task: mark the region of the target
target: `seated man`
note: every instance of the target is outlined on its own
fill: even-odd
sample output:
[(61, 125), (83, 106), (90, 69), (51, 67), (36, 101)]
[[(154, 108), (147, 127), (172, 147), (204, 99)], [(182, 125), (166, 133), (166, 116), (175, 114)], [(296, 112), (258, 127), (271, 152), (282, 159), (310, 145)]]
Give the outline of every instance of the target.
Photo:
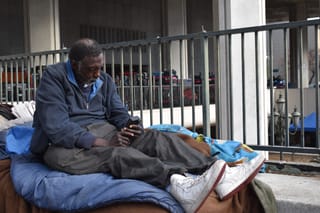
[[(54, 169), (72, 174), (82, 174), (100, 172), (107, 172), (118, 178), (127, 178), (140, 180), (169, 191), (183, 207), (188, 212), (195, 212), (214, 188), (221, 199), (225, 199), (231, 196), (240, 189), (240, 187), (252, 179), (264, 162), (264, 158), (260, 155), (249, 162), (237, 167), (228, 167), (224, 161), (203, 155), (185, 143), (175, 134), (151, 130), (144, 131), (141, 124), (127, 124), (130, 117), (119, 96), (116, 91), (116, 87), (111, 77), (101, 70), (104, 64), (102, 50), (97, 42), (91, 39), (80, 39), (73, 44), (70, 50), (68, 61), (49, 66), (43, 74), (37, 93), (36, 102), (36, 110), (34, 116), (34, 131), (31, 143), (31, 149), (33, 153), (41, 156), (46, 164)], [(195, 177), (187, 176), (186, 173), (199, 174)]]

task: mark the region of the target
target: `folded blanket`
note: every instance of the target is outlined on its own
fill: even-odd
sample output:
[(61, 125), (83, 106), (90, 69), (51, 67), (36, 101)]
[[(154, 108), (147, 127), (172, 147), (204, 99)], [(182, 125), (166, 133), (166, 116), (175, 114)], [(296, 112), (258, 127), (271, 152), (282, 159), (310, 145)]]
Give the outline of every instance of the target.
[(6, 151), (6, 139), (7, 131), (0, 131), (0, 160), (5, 159), (9, 157), (8, 153)]
[[(43, 208), (39, 208), (31, 203), (27, 201), (17, 194), (13, 186), (10, 171), (11, 159), (6, 159), (4, 160), (0, 160), (0, 212), (3, 213), (58, 213)], [(131, 213), (168, 213), (169, 211), (157, 205), (152, 203), (138, 202), (119, 202), (121, 203), (116, 203), (99, 208), (84, 212), (89, 213), (127, 213), (129, 208)]]
[(7, 134), (7, 142), (6, 151), (11, 154), (11, 174), (13, 183), (16, 191), (28, 201), (40, 207), (56, 211), (73, 211), (86, 210), (119, 202), (149, 202), (159, 205), (172, 212), (183, 212), (182, 208), (171, 195), (167, 192), (144, 182), (136, 180), (124, 179), (115, 179), (110, 174), (102, 173), (98, 173), (82, 175), (72, 175), (50, 169), (37, 158), (32, 155), (29, 151), (30, 141), (33, 131), (32, 127), (26, 125), (24, 126), (17, 126), (10, 128)]
[(11, 175), (15, 190), (28, 201), (39, 207), (57, 211), (63, 211), (67, 212), (82, 211), (99, 207), (119, 202), (149, 202), (159, 205), (172, 212), (183, 212), (182, 208), (170, 194), (165, 191), (144, 182), (136, 180), (124, 179), (114, 179), (111, 175), (104, 173), (98, 173), (82, 175), (71, 175), (50, 169), (37, 159), (31, 155), (13, 155), (11, 158)]

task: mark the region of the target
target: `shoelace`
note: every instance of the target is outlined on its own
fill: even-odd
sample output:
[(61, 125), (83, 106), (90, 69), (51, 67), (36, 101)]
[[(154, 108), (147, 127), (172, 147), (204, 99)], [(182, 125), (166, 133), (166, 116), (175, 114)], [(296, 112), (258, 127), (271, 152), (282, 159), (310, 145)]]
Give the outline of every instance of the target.
[(189, 188), (193, 186), (198, 184), (199, 182), (203, 182), (202, 181), (207, 174), (208, 173), (208, 169), (207, 171), (205, 171), (202, 175), (194, 177), (195, 176), (189, 176), (185, 178), (185, 179), (178, 182), (180, 184), (187, 188)]

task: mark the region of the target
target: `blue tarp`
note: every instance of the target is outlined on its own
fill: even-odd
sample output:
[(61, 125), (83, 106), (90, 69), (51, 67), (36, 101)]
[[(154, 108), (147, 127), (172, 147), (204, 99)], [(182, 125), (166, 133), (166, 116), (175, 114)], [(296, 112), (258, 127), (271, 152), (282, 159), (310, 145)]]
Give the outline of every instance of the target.
[[(304, 118), (304, 131), (307, 132), (315, 132), (316, 130), (316, 114), (317, 113), (313, 112), (311, 113)], [(301, 131), (301, 122), (300, 122), (297, 127), (296, 129), (297, 131)], [(295, 131), (295, 128), (293, 124), (291, 124), (290, 127), (290, 131)]]

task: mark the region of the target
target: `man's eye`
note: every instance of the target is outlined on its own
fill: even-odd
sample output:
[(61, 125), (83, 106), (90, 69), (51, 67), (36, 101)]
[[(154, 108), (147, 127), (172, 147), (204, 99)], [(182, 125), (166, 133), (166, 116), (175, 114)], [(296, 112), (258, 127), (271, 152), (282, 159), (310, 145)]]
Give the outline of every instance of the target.
[(88, 72), (94, 72), (100, 70), (100, 68), (98, 67), (91, 67), (87, 69), (90, 71)]

